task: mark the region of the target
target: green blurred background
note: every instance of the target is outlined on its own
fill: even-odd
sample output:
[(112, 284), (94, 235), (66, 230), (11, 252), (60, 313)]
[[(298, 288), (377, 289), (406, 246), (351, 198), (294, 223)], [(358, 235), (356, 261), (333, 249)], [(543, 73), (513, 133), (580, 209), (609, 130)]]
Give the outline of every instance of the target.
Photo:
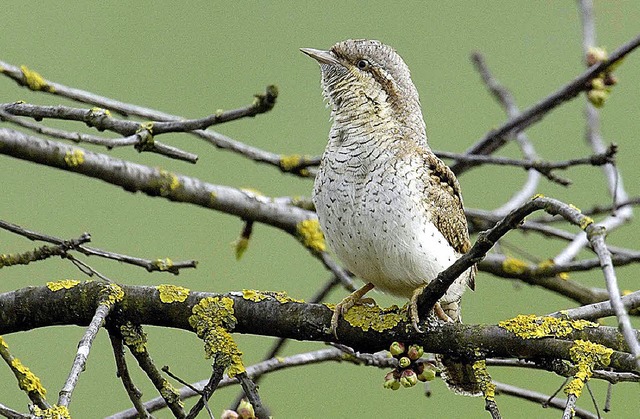
[[(531, 105), (583, 71), (579, 15), (574, 1), (538, 1), (448, 2), (428, 0), (394, 5), (387, 1), (298, 3), (266, 2), (3, 2), (0, 59), (16, 65), (25, 64), (51, 80), (125, 101), (193, 118), (247, 104), (269, 84), (278, 84), (281, 93), (276, 107), (268, 114), (215, 127), (227, 136), (270, 151), (316, 155), (322, 152), (329, 127), (329, 113), (322, 103), (317, 65), (298, 51), (300, 47), (326, 48), (345, 38), (376, 38), (394, 46), (406, 60), (421, 96), (432, 148), (460, 152), (506, 118), (488, 94), (468, 60), (470, 51), (482, 51), (495, 75), (511, 89), (522, 109)], [(243, 260), (236, 262), (231, 245), (243, 226), (237, 218), (196, 207), (132, 194), (103, 182), (1, 156), (0, 218), (42, 232), (69, 239), (90, 231), (95, 247), (147, 258), (198, 259), (200, 265), (176, 277), (93, 258), (87, 262), (110, 278), (126, 284), (174, 283), (194, 289), (221, 292), (246, 288), (285, 290), (294, 297), (308, 298), (328, 279), (328, 272), (289, 235), (259, 224)], [(273, 373), (260, 384), (261, 396), (276, 417), (487, 417), (481, 399), (454, 396), (439, 382), (432, 383), (432, 398), (424, 398), (420, 387), (393, 392), (382, 389), (383, 370), (331, 363)], [(277, 169), (216, 149), (188, 135), (169, 135), (161, 139), (200, 156), (197, 166), (123, 148), (110, 153), (115, 156), (189, 175), (217, 184), (256, 188), (268, 196), (310, 195), (311, 181), (280, 173)], [(637, 154), (640, 56), (636, 53), (616, 72), (620, 81), (603, 111), (603, 137), (620, 145), (618, 162), (630, 195), (639, 195)], [(520, 313), (545, 313), (574, 306), (573, 302), (537, 289), (480, 274), (476, 292), (466, 295), (464, 319), (471, 323), (493, 323)], [(53, 403), (68, 373), (83, 328), (59, 327), (4, 336), (14, 354), (41, 377)], [(106, 333), (99, 334), (73, 397), (71, 410), (76, 418), (100, 417), (131, 406), (118, 379)], [(591, 154), (584, 142), (582, 97), (549, 115), (528, 132), (542, 158), (557, 160)], [(211, 370), (198, 339), (191, 333), (148, 328), (153, 359), (190, 382), (206, 378)], [(460, 179), (467, 207), (490, 209), (500, 206), (526, 179), (525, 171), (509, 168), (484, 168), (465, 173)], [(640, 5), (636, 0), (595, 2), (599, 44), (613, 50), (639, 32)], [(610, 202), (598, 168), (580, 167), (566, 173), (575, 183), (567, 189), (542, 181), (539, 192), (585, 208)], [(65, 278), (84, 278), (68, 261), (54, 260), (0, 271), (0, 292)], [(562, 384), (562, 379), (547, 373), (493, 368), (493, 378), (550, 394)], [(637, 383), (614, 386), (612, 418), (636, 417), (640, 406)], [(50, 104), (69, 103), (57, 97), (28, 91), (0, 77), (0, 100)], [(505, 417), (558, 417), (560, 413), (502, 395), (497, 401)], [(0, 403), (25, 412), (27, 402), (7, 367), (0, 369)], [(544, 260), (561, 248), (551, 241), (513, 234), (511, 242)], [(247, 365), (260, 360), (273, 339), (237, 335)], [(638, 226), (626, 226), (610, 236), (610, 243), (638, 248)], [(25, 251), (35, 246), (25, 239), (0, 231), (1, 252)], [(217, 391), (209, 404), (217, 415), (236, 397), (238, 388)], [(638, 289), (638, 267), (618, 269), (622, 289)], [(284, 355), (324, 347), (322, 343), (289, 343)], [(600, 273), (571, 276), (587, 285), (603, 286)], [(148, 398), (157, 394), (137, 371), (133, 378)], [(606, 386), (599, 382), (591, 385), (602, 409)], [(403, 303), (379, 294), (375, 297), (380, 304)], [(346, 294), (341, 289), (328, 296), (335, 303)], [(515, 146), (504, 148), (502, 155), (519, 156)], [(578, 405), (593, 410), (587, 394)], [(80, 124), (57, 124), (78, 131)]]

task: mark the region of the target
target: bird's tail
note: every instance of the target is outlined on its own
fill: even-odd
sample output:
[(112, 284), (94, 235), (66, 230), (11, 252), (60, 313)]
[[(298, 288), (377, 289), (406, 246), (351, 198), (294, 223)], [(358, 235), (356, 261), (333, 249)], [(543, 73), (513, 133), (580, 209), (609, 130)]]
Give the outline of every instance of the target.
[[(476, 375), (472, 364), (463, 362), (446, 356), (437, 357), (441, 364), (442, 370), (441, 376), (448, 387), (455, 393), (470, 396), (478, 396), (482, 395), (482, 390), (477, 376)], [(460, 305), (460, 300), (454, 302), (446, 303), (440, 302), (443, 311), (455, 322), (461, 322)]]

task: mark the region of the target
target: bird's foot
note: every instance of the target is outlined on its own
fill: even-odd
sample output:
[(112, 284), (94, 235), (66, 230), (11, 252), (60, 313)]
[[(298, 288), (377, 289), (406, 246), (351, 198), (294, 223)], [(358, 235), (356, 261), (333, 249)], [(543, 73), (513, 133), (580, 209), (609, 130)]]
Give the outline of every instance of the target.
[(332, 315), (330, 329), (335, 338), (338, 339), (337, 332), (337, 328), (340, 317), (344, 315), (347, 311), (355, 305), (364, 301), (365, 300), (373, 300), (371, 299), (363, 299), (362, 297), (369, 291), (374, 288), (374, 284), (368, 283), (362, 287), (346, 297), (339, 303), (336, 306)]
[[(419, 326), (419, 316), (417, 304), (418, 297), (420, 296), (427, 285), (423, 285), (414, 291), (410, 301), (410, 316), (413, 328), (419, 333), (423, 333), (423, 330)], [(452, 318), (445, 313), (441, 306), (437, 301), (433, 308), (436, 317), (445, 322), (453, 322)]]

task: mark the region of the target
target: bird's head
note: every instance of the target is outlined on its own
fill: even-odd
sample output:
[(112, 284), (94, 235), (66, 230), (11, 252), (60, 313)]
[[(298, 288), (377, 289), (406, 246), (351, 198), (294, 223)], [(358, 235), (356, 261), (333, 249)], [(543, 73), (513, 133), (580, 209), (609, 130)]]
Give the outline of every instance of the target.
[(340, 41), (328, 51), (302, 47), (302, 52), (315, 59), (321, 66), (323, 94), (332, 107), (333, 116), (338, 117), (345, 112), (349, 113), (374, 112), (383, 117), (390, 116), (403, 121), (424, 126), (422, 119), (418, 93), (411, 79), (409, 68), (393, 48), (378, 41), (361, 39)]

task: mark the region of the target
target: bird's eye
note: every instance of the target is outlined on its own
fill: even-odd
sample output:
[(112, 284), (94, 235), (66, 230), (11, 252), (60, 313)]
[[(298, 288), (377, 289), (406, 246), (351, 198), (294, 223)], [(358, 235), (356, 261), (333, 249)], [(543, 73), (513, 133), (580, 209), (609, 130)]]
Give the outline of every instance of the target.
[(358, 61), (356, 65), (361, 70), (365, 70), (369, 68), (370, 67), (370, 63), (366, 60), (362, 59)]

